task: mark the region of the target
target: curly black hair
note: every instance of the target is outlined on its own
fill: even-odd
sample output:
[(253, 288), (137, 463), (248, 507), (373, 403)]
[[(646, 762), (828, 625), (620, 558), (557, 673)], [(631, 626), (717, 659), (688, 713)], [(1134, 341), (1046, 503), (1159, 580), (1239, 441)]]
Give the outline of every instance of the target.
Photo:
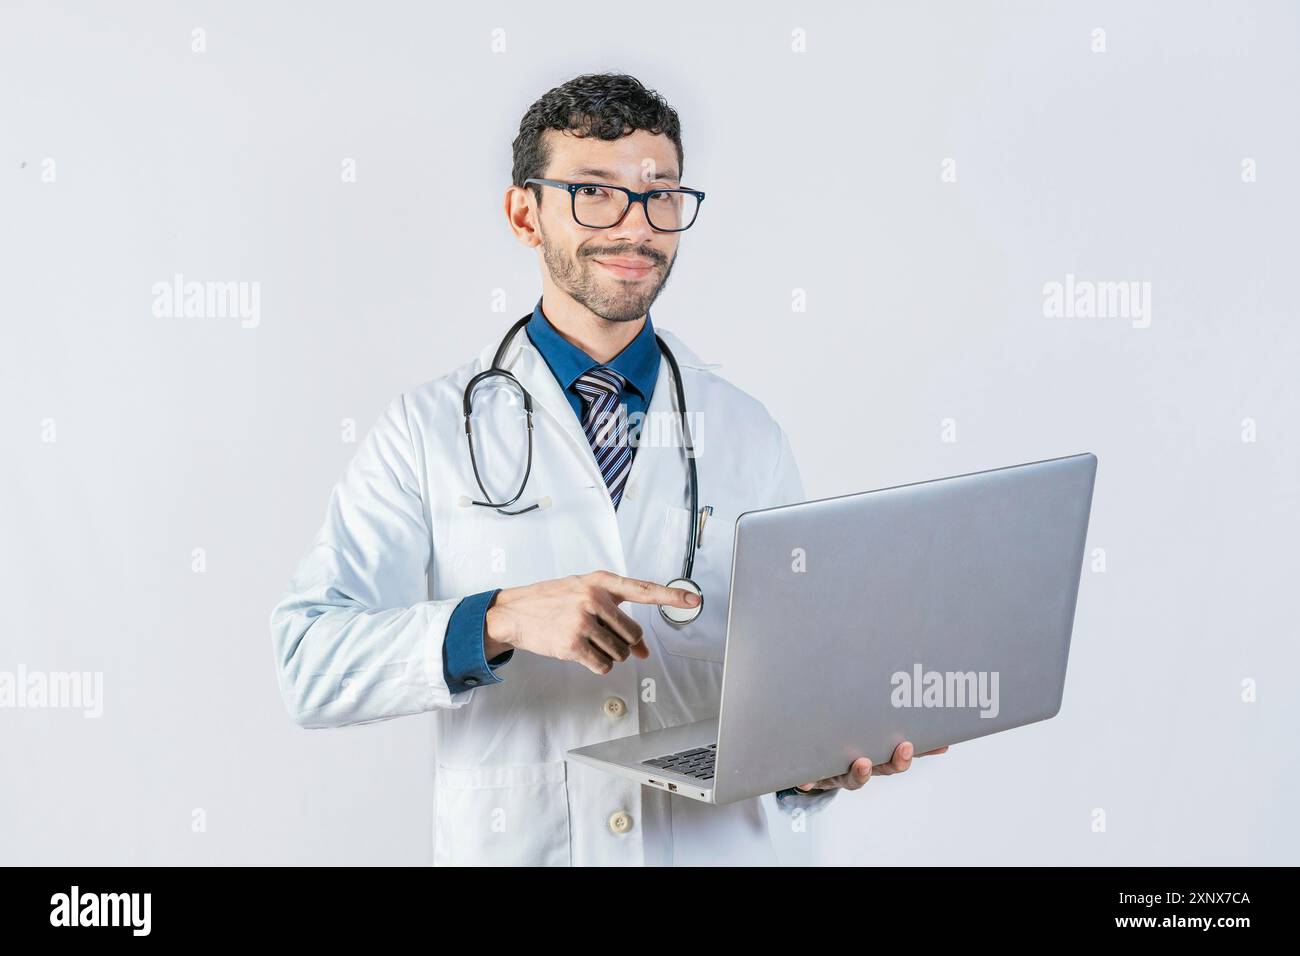
[[(684, 158), (678, 114), (659, 93), (647, 88), (635, 78), (626, 74), (603, 73), (580, 75), (548, 91), (530, 106), (520, 122), (519, 131), (513, 143), (513, 184), (522, 187), (528, 178), (543, 176), (550, 157), (542, 134), (549, 129), (575, 132), (579, 136), (595, 136), (603, 140), (614, 140), (632, 131), (640, 130), (668, 136), (676, 148), (680, 176)], [(541, 187), (532, 185), (540, 201)]]

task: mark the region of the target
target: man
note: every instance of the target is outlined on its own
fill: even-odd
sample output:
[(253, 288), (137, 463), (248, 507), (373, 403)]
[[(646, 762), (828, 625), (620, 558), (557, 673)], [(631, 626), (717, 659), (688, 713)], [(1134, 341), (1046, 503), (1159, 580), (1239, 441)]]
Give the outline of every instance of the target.
[[(718, 807), (686, 800), (562, 759), (571, 747), (707, 718), (718, 711), (734, 520), (740, 512), (803, 499), (801, 483), (787, 438), (760, 403), (721, 379), (676, 337), (652, 324), (649, 310), (671, 273), (682, 233), (695, 222), (702, 196), (682, 187), (683, 152), (677, 113), (628, 75), (578, 76), (536, 101), (521, 122), (504, 212), (515, 236), (540, 256), (543, 293), (524, 329), (506, 344), (501, 363), (533, 397), (531, 426), (522, 416), (522, 395), (503, 375), (487, 376), (473, 391), (473, 436), (467, 436), (462, 403), (470, 379), (493, 366), (496, 337), (475, 361), (397, 398), (377, 422), (332, 494), (324, 525), (270, 618), (282, 690), (289, 712), (304, 728), (341, 726), (436, 710), (437, 752), (434, 863), (659, 864), (775, 862), (758, 798)], [(692, 576), (706, 595), (696, 622), (681, 628), (663, 620), (657, 606), (694, 607), (696, 595), (660, 584), (680, 575), (690, 514), (685, 453), (679, 442), (655, 442), (651, 423), (674, 416), (674, 382), (655, 340), (659, 333), (679, 364), (696, 442), (700, 504), (713, 507), (708, 534), (701, 535)], [(820, 810), (842, 789), (859, 789), (874, 771), (864, 758), (839, 775), (778, 793), (777, 804), (788, 814)], [(905, 742), (875, 774), (907, 770), (913, 749)]]

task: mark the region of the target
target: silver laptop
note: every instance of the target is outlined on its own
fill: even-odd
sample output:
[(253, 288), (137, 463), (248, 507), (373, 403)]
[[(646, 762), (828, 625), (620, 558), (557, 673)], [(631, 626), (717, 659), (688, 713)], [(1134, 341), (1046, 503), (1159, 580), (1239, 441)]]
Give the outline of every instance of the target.
[(1050, 718), (1060, 709), (1098, 459), (1085, 454), (745, 513), (737, 518), (721, 698), (717, 717), (569, 750), (567, 758), (696, 800), (724, 804), (842, 773), (860, 756), (884, 763), (903, 739), (912, 741), (918, 753)]

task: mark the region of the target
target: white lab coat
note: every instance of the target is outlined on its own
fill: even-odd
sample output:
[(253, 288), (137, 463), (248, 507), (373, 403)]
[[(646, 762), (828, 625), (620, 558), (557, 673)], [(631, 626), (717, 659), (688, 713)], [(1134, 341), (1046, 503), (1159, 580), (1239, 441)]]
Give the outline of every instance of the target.
[[(497, 673), (503, 682), (451, 693), (443, 676), (443, 642), (449, 618), (461, 597), (600, 569), (663, 583), (681, 574), (689, 502), (687, 470), (680, 446), (642, 441), (619, 506), (616, 512), (581, 426), (550, 369), (522, 330), (503, 362), (534, 396), (534, 462), (523, 504), (548, 496), (552, 507), (514, 517), (459, 504), (460, 496), (482, 497), (469, 468), (461, 396), (469, 377), (490, 365), (499, 341), (494, 339), (473, 362), (396, 398), (369, 432), (331, 496), (323, 525), (270, 617), (282, 696), (294, 721), (307, 728), (338, 727), (435, 710), (436, 752), (433, 861), (437, 864), (613, 865), (776, 863), (759, 797), (717, 807), (670, 795), (564, 759), (569, 748), (714, 716), (719, 707), (734, 521), (744, 511), (803, 499), (801, 481), (786, 435), (758, 401), (722, 379), (672, 334), (659, 329), (681, 367), (698, 457), (700, 505), (713, 505), (692, 575), (706, 595), (699, 620), (679, 630), (664, 622), (655, 606), (622, 605), (640, 624), (652, 656), (631, 658), (599, 677), (580, 665), (518, 651)], [(515, 493), (521, 473), (526, 436), (519, 411), (501, 413), (500, 392), (483, 413), (475, 406), (475, 447), (495, 501)], [(673, 420), (674, 391), (667, 361), (662, 359), (643, 431)], [(783, 813), (819, 810), (833, 793), (781, 800)]]

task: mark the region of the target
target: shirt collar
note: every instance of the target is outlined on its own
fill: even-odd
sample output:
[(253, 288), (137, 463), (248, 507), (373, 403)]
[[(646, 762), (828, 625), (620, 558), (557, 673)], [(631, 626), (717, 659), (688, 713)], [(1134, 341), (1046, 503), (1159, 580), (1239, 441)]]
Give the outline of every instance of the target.
[[(525, 328), (530, 339), (541, 354), (564, 390), (568, 391), (581, 375), (600, 364), (581, 349), (564, 339), (544, 315), (540, 297), (531, 318)], [(645, 399), (649, 400), (657, 378), (660, 353), (650, 315), (648, 311), (641, 331), (622, 351), (604, 366), (617, 372)]]

